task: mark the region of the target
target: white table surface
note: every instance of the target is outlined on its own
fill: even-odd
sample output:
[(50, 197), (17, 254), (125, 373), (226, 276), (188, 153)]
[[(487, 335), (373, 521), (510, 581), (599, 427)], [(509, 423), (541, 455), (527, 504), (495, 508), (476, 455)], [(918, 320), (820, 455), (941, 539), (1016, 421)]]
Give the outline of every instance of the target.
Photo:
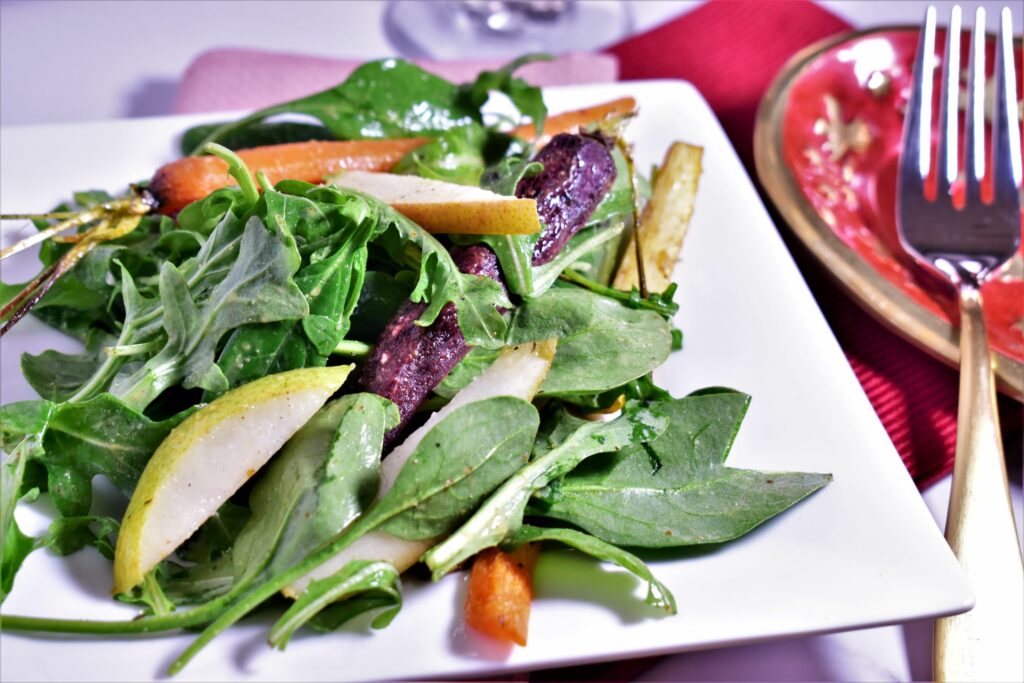
[[(384, 57), (394, 53), (382, 27), (384, 2), (354, 1), (332, 3), (295, 1), (209, 2), (150, 0), (145, 2), (91, 1), (0, 0), (0, 125), (7, 126), (170, 114), (178, 79), (195, 55), (213, 47), (236, 46), (365, 59)], [(639, 677), (639, 681), (905, 681), (930, 679), (931, 621), (796, 639), (666, 657)], [(857, 27), (920, 22), (926, 2), (823, 0), (822, 4)], [(635, 0), (630, 3), (635, 31), (642, 31), (695, 8), (701, 2)], [(938, 525), (943, 526), (950, 484), (948, 477), (922, 493)], [(968, 11), (979, 5), (987, 8), (990, 28), (1002, 2), (963, 2)], [(1022, 502), (1019, 485), (1014, 492), (1020, 531)], [(1015, 13), (1015, 32), (1020, 34), (1024, 12)], [(952, 2), (936, 2), (942, 18)], [(302, 21), (303, 16), (318, 16), (318, 21)]]

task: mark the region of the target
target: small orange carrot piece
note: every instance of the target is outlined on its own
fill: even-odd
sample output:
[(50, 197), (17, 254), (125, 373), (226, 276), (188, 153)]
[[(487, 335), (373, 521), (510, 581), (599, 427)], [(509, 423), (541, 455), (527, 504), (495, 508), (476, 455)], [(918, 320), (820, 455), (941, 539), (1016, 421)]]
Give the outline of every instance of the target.
[(479, 553), (474, 560), (470, 576), (465, 613), (466, 623), (476, 631), (502, 642), (513, 642), (521, 646), (526, 646), (531, 602), (533, 597), (532, 578), (540, 547), (537, 543), (521, 545), (510, 554), (497, 548), (490, 548)]
[[(545, 123), (543, 134), (540, 139), (536, 139), (536, 145), (541, 148), (554, 136), (561, 133), (575, 132), (581, 127), (598, 122), (610, 115), (624, 115), (636, 110), (636, 100), (631, 97), (625, 97), (601, 104), (548, 117)], [(515, 136), (527, 139), (532, 139), (536, 136), (534, 124), (527, 124), (515, 128), (510, 132)]]
[[(426, 143), (427, 138), (404, 138), (400, 139), (347, 141), (316, 141), (266, 146), (239, 151), (238, 155), (254, 175), (262, 170), (273, 184), (287, 178), (317, 183), (328, 176), (343, 170), (388, 171), (409, 151)], [(153, 177), (149, 189), (159, 201), (159, 212), (173, 215), (190, 203), (205, 197), (217, 189), (237, 183), (227, 174), (227, 163), (215, 156), (182, 158), (161, 167)]]

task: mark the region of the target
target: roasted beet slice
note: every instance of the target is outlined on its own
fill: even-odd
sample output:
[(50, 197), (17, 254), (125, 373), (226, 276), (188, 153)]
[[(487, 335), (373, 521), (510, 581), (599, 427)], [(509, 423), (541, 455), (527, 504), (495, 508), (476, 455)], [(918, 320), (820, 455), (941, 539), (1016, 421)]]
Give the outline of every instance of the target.
[(535, 246), (532, 259), (533, 265), (541, 265), (553, 259), (562, 249), (571, 237), (583, 226), (590, 215), (608, 192), (616, 177), (615, 164), (609, 150), (609, 144), (603, 137), (569, 134), (558, 134), (534, 158), (544, 165), (544, 170), (535, 176), (521, 180), (516, 189), (516, 197), (536, 199), (538, 212), (544, 228)]
[[(432, 326), (422, 327), (415, 324), (427, 306), (406, 302), (386, 325), (360, 377), (360, 383), (364, 389), (389, 399), (398, 406), (401, 418), (399, 425), (385, 437), (385, 453), (404, 435), (409, 422), (419, 405), (469, 351), (458, 325), (456, 307), (452, 304), (445, 305)], [(616, 177), (615, 165), (604, 138), (579, 135), (561, 134), (554, 137), (535, 159), (545, 164), (543, 172), (520, 182), (516, 191), (517, 197), (537, 199), (538, 213), (545, 227), (534, 249), (533, 265), (549, 262), (582, 226), (609, 190)], [(486, 276), (503, 283), (496, 256), (487, 246), (453, 247), (450, 253), (461, 272)]]
[[(469, 351), (458, 325), (456, 307), (450, 303), (443, 307), (434, 323), (427, 328), (415, 324), (426, 308), (426, 304), (406, 302), (384, 328), (360, 378), (360, 383), (364, 389), (389, 399), (398, 407), (401, 419), (398, 426), (385, 437), (385, 453), (404, 434), (405, 428), (421, 402), (448, 374)], [(450, 254), (461, 272), (489, 277), (501, 281), (497, 258), (487, 246), (453, 247)]]

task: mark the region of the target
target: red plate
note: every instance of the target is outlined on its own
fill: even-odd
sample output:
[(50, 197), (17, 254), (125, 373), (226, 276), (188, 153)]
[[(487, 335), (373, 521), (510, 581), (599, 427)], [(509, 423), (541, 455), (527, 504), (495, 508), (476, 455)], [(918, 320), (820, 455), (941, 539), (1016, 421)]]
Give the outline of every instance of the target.
[[(957, 302), (952, 288), (944, 279), (914, 262), (900, 247), (895, 226), (895, 183), (902, 128), (918, 35), (917, 27), (866, 31), (831, 39), (795, 56), (769, 89), (759, 111), (755, 140), (758, 176), (775, 204), (799, 238), (861, 304), (888, 325), (933, 354), (955, 365), (958, 361)], [(1020, 399), (1024, 396), (1024, 246), (1010, 264), (983, 285), (985, 315), (1001, 388)], [(1021, 52), (1019, 41), (1016, 47), (1016, 67), (1020, 94)], [(996, 42), (991, 39), (986, 63), (990, 74)], [(935, 44), (944, 46), (942, 31)], [(962, 54), (968, 54), (965, 34)]]

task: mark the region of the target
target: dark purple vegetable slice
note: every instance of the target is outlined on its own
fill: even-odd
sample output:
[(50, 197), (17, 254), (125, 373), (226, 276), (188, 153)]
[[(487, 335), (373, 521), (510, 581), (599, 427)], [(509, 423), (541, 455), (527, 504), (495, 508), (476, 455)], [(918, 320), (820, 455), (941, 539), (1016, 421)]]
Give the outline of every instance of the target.
[(616, 177), (615, 164), (609, 150), (609, 143), (603, 137), (583, 135), (561, 134), (556, 136), (538, 153), (535, 160), (543, 164), (544, 170), (536, 175), (520, 181), (516, 189), (516, 197), (536, 199), (539, 216), (544, 227), (535, 246), (532, 261), (533, 265), (541, 265), (553, 259), (562, 249), (571, 237), (580, 229), (611, 187)]
[[(384, 449), (386, 453), (404, 435), (409, 422), (421, 402), (450, 372), (469, 351), (460, 329), (454, 304), (448, 303), (431, 326), (425, 328), (415, 324), (425, 309), (425, 304), (406, 302), (384, 328), (360, 378), (362, 388), (393, 401), (400, 411), (400, 423), (385, 436)], [(554, 137), (535, 159), (545, 165), (542, 172), (518, 183), (516, 196), (537, 199), (538, 213), (545, 227), (535, 247), (532, 262), (537, 266), (551, 260), (583, 225), (610, 188), (616, 177), (615, 165), (605, 140), (595, 136), (561, 134)], [(504, 284), (496, 256), (488, 247), (481, 245), (452, 248), (451, 253), (461, 272), (486, 276)]]
[[(385, 452), (397, 442), (420, 403), (448, 374), (469, 351), (459, 327), (455, 305), (450, 303), (443, 307), (436, 320), (427, 328), (415, 324), (426, 308), (426, 304), (406, 302), (384, 328), (360, 378), (362, 388), (391, 400), (399, 408), (400, 422), (384, 439)], [(500, 282), (501, 278), (496, 257), (488, 247), (480, 245), (452, 248), (451, 254), (461, 272), (489, 277)]]

